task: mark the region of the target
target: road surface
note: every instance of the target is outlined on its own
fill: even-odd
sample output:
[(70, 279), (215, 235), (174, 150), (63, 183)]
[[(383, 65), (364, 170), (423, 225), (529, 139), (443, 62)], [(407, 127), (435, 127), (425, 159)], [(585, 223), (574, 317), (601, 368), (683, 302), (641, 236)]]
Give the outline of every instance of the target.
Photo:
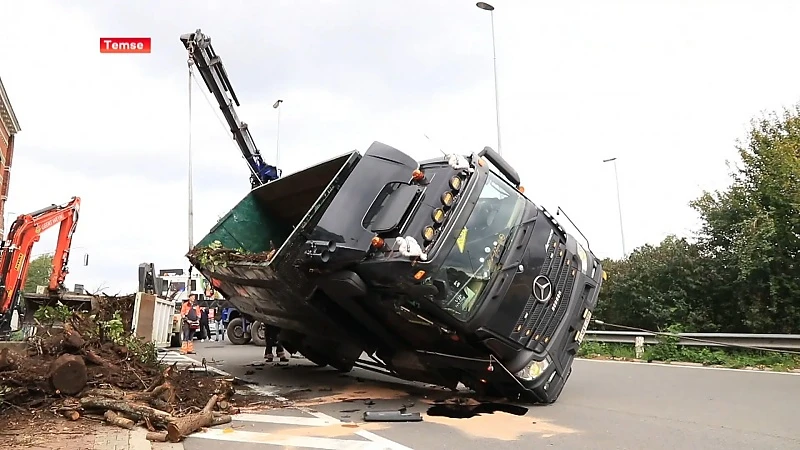
[[(298, 448), (357, 449), (364, 448), (481, 450), (485, 448), (520, 450), (520, 445), (592, 450), (625, 449), (671, 450), (688, 448), (719, 449), (800, 449), (800, 429), (797, 425), (800, 408), (800, 375), (585, 360), (575, 361), (573, 373), (558, 402), (548, 406), (531, 407), (523, 417), (500, 412), (461, 419), (425, 415), (434, 400), (454, 397), (448, 392), (398, 380), (358, 369), (346, 375), (312, 366), (307, 360), (294, 358), (287, 364), (269, 364), (261, 368), (248, 365), (262, 360), (263, 349), (249, 345), (237, 346), (220, 342), (196, 343), (197, 360), (204, 358), (220, 369), (248, 380), (257, 381), (259, 390), (273, 392), (291, 399), (297, 407), (261, 412), (235, 420), (232, 432), (223, 428), (185, 440), (186, 450), (206, 450), (211, 445), (223, 445), (230, 450), (250, 450), (285, 447)], [(364, 423), (361, 416), (365, 411), (403, 408), (423, 414), (424, 421), (415, 423)]]

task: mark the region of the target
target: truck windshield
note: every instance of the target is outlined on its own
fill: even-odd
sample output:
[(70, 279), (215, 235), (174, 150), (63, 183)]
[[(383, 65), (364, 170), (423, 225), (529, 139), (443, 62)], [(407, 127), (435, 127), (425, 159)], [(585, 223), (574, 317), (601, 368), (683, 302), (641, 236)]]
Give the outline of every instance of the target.
[(511, 236), (521, 220), (526, 201), (524, 197), (510, 185), (491, 172), (483, 187), (473, 211), (462, 229), (454, 231), (448, 239), (452, 239), (452, 248), (439, 269), (432, 277), (432, 283), (440, 290), (436, 300), (442, 308), (460, 320), (467, 320), (478, 305), (481, 292), (498, 269), (498, 263), (505, 247), (505, 243)]

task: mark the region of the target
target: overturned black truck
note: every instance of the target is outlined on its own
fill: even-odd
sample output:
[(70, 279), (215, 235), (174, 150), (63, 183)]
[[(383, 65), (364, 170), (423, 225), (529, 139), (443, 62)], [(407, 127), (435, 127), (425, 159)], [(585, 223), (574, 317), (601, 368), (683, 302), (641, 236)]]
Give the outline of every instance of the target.
[[(555, 402), (565, 385), (595, 307), (604, 276), (600, 261), (547, 212), (524, 195), (518, 174), (498, 153), (487, 147), (470, 155), (449, 155), (421, 162), (390, 146), (375, 141), (363, 155), (356, 150), (281, 178), (277, 169), (261, 162), (250, 169), (254, 187), (186, 256), (236, 308), (258, 320), (281, 328), (280, 339), (288, 351), (297, 351), (316, 364), (349, 372), (354, 366), (381, 371), (400, 378), (455, 388), (459, 382), (483, 394), (546, 403)], [(210, 49), (209, 39), (198, 31), (182, 37), (211, 91), (224, 74)], [(244, 124), (232, 122), (234, 136), (247, 131)], [(222, 108), (233, 108), (229, 99)]]

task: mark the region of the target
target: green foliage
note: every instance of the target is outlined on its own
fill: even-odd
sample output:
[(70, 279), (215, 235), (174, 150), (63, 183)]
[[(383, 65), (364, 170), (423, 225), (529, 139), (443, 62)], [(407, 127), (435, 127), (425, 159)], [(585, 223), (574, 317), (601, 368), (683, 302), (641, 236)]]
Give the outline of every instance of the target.
[(226, 258), (227, 254), (219, 240), (215, 240), (206, 247), (201, 248), (194, 250), (194, 255), (202, 266), (210, 266), (214, 268), (219, 267), (226, 267), (228, 262)]
[(124, 329), (123, 320), (119, 311), (116, 311), (111, 319), (98, 324), (102, 330), (103, 336), (110, 341), (118, 345), (126, 347), (131, 354), (136, 356), (142, 362), (148, 364), (155, 364), (157, 361), (157, 348), (152, 342), (146, 342), (130, 333), (126, 333)]
[(59, 304), (55, 307), (49, 306), (45, 306), (36, 310), (33, 318), (42, 324), (52, 325), (58, 322), (65, 322), (72, 315), (72, 311), (66, 306), (62, 304)]
[[(736, 145), (741, 162), (731, 173), (732, 184), (723, 191), (705, 192), (689, 205), (700, 214), (702, 225), (696, 242), (671, 236), (656, 246), (646, 245), (637, 249), (624, 261), (604, 261), (608, 279), (603, 286), (596, 316), (607, 322), (642, 328), (662, 330), (679, 323), (688, 332), (798, 333), (800, 324), (800, 107), (754, 121), (745, 141)], [(667, 343), (655, 350), (664, 358), (676, 356), (677, 348)]]
[(49, 254), (42, 255), (30, 261), (27, 277), (24, 285), (23, 292), (36, 293), (36, 286), (47, 286), (52, 272), (52, 266), (53, 256)]
[[(724, 349), (708, 347), (683, 347), (660, 343), (659, 344), (646, 346), (643, 360), (650, 362), (684, 362), (731, 368), (768, 368), (775, 371), (786, 371), (800, 368), (800, 356), (776, 352), (738, 350), (740, 349)], [(578, 353), (578, 357), (591, 358), (605, 358), (617, 360), (635, 360), (634, 346), (627, 344), (593, 342), (589, 341), (583, 343)]]

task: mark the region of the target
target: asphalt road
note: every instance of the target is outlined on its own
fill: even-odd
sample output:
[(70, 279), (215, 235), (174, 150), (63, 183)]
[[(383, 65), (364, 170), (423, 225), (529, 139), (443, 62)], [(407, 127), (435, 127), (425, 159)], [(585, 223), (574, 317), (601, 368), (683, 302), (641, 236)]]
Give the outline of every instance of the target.
[[(425, 414), (434, 399), (453, 398), (450, 392), (405, 382), (358, 369), (345, 376), (327, 368), (315, 368), (303, 359), (292, 359), (288, 364), (254, 367), (247, 364), (262, 360), (263, 349), (251, 345), (239, 346), (218, 342), (198, 343), (196, 359), (205, 358), (217, 367), (239, 377), (258, 382), (258, 389), (275, 392), (292, 400), (303, 412), (293, 409), (266, 412), (270, 418), (254, 417), (248, 422), (237, 422), (237, 430), (267, 433), (274, 437), (264, 441), (259, 434), (238, 433), (254, 437), (225, 443), (230, 450), (246, 450), (279, 446), (298, 448), (306, 444), (318, 448), (391, 448), (480, 450), (484, 448), (520, 450), (521, 440), (526, 447), (541, 446), (575, 449), (731, 449), (800, 449), (800, 375), (644, 364), (581, 360), (575, 362), (573, 373), (558, 402), (552, 405), (531, 407), (523, 417), (500, 412), (463, 419), (429, 416)], [(423, 414), (424, 421), (415, 423), (363, 423), (362, 411), (396, 409), (403, 406)], [(362, 447), (330, 444), (326, 439), (274, 440), (283, 435), (337, 438), (359, 430), (366, 440), (388, 439), (383, 447)], [(210, 443), (205, 439), (189, 438), (185, 443), (186, 450), (206, 450)], [(319, 420), (336, 422), (331, 426), (303, 427)], [(209, 438), (225, 440), (228, 436), (218, 430)], [(358, 428), (337, 422), (358, 422)], [(292, 419), (275, 419), (274, 415), (287, 415)]]

